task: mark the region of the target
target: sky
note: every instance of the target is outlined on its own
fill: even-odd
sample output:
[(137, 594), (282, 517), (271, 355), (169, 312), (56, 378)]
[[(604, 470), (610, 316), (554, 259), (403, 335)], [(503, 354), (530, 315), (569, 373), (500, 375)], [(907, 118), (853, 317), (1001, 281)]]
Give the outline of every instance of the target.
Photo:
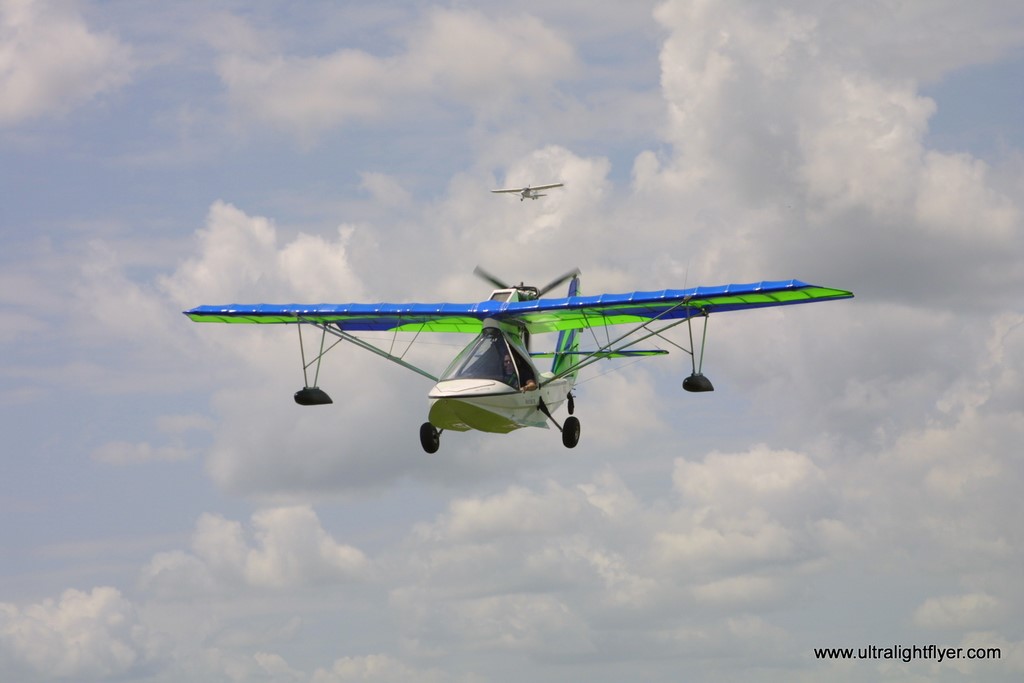
[[(1024, 437), (1024, 6), (1014, 0), (844, 3), (683, 0), (617, 2), (120, 2), (0, 0), (0, 625), (0, 679), (7, 681), (297, 681), (313, 683), (568, 681), (1018, 681), (1024, 671), (1023, 511)], [(526, 429), (506, 435), (446, 433), (432, 456), (418, 446), (430, 381), (344, 344), (327, 354), (318, 383), (335, 398), (332, 407), (299, 408), (291, 396), (303, 383), (297, 339), (291, 327), (194, 325), (180, 312), (204, 303), (481, 301), (491, 288), (471, 273), (478, 264), (506, 279), (541, 284), (576, 266), (588, 295), (793, 278), (856, 292), (852, 300), (711, 316), (704, 366), (717, 391), (685, 394), (687, 355), (602, 362), (582, 374), (576, 395), (580, 445), (565, 450), (555, 430)], [(999, 658), (818, 660), (815, 647), (999, 648)], [(437, 334), (417, 340), (406, 357), (437, 373), (468, 339)], [(535, 202), (489, 193), (491, 188), (559, 181), (566, 186)]]

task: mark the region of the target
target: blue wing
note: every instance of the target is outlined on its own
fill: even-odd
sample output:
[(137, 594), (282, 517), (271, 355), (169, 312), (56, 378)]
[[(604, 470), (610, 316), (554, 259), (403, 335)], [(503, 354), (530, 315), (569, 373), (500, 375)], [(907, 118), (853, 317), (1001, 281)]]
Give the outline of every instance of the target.
[(610, 325), (685, 318), (714, 312), (740, 310), (849, 298), (853, 296), (852, 292), (813, 285), (797, 280), (785, 280), (754, 283), (590, 296), (575, 296), (516, 302), (485, 301), (476, 303), (276, 304), (239, 304), (199, 306), (183, 313), (196, 322), (276, 324), (303, 322), (332, 324), (347, 332), (386, 331), (479, 333), (486, 318), (520, 322), (532, 334)]

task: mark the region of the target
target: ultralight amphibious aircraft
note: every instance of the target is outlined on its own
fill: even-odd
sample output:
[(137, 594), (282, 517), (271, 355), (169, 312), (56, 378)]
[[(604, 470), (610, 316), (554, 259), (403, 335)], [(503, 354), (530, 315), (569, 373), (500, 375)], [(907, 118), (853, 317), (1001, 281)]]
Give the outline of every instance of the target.
[[(477, 267), (475, 273), (498, 287), (487, 300), (475, 303), (205, 304), (184, 312), (194, 322), (289, 324), (297, 327), (305, 382), (293, 399), (302, 406), (330, 404), (333, 400), (317, 384), (321, 359), (343, 340), (433, 380), (428, 418), (420, 427), (420, 443), (428, 454), (438, 451), (441, 432), (476, 430), (502, 434), (524, 427), (548, 428), (551, 423), (560, 431), (564, 446), (574, 448), (580, 439), (580, 420), (576, 418), (573, 391), (579, 371), (602, 359), (663, 355), (668, 350), (636, 348), (637, 344), (655, 336), (691, 356), (691, 374), (682, 381), (683, 389), (693, 392), (714, 391), (702, 368), (708, 318), (714, 313), (851, 298), (852, 292), (790, 280), (582, 296), (578, 268), (541, 287), (507, 284)], [(364, 338), (363, 332), (471, 334), (473, 339), (438, 377)], [(302, 337), (303, 326), (320, 329), (320, 353), (307, 362)], [(557, 333), (555, 348), (546, 352), (531, 351), (531, 335)], [(666, 331), (684, 323), (689, 327), (689, 349), (664, 336)], [(580, 349), (584, 331), (616, 325), (615, 334), (587, 334), (595, 349)], [(549, 291), (568, 281), (566, 297), (543, 298)], [(560, 424), (553, 415), (565, 403), (569, 415)], [(694, 344), (694, 320), (701, 322), (699, 351)], [(550, 367), (543, 369), (534, 361), (550, 357)], [(327, 334), (338, 339), (325, 348)], [(315, 365), (313, 384), (309, 382), (309, 369)]]

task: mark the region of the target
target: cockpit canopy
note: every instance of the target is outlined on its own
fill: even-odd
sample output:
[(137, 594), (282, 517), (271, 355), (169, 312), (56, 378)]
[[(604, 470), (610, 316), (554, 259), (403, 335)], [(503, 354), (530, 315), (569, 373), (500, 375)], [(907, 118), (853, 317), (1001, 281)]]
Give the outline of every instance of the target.
[(499, 381), (517, 389), (529, 379), (534, 379), (534, 372), (529, 362), (510, 344), (501, 331), (495, 328), (484, 328), (481, 334), (460, 353), (441, 376), (441, 381), (457, 379), (485, 379)]

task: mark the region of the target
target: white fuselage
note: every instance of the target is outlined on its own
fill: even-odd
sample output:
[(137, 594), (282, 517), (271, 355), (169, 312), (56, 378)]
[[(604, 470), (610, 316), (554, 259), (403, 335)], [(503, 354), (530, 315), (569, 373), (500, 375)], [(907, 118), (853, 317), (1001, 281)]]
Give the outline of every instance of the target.
[(552, 374), (538, 372), (520, 337), (493, 320), (486, 319), (480, 334), (454, 360), (428, 395), (430, 401), (429, 422), (439, 430), (465, 431), (472, 429), (488, 432), (506, 433), (523, 427), (548, 427), (549, 420), (541, 405), (551, 414), (565, 401), (574, 384), (573, 377), (552, 378)]
[(543, 385), (540, 389), (522, 391), (498, 380), (486, 379), (456, 379), (439, 381), (428, 394), (431, 404), (428, 420), (437, 428), (458, 431), (473, 429), (488, 432), (506, 433), (522, 427), (535, 427), (548, 428), (548, 419), (539, 407), (542, 399), (549, 412), (554, 412), (565, 400), (572, 387), (572, 381), (562, 378)]

